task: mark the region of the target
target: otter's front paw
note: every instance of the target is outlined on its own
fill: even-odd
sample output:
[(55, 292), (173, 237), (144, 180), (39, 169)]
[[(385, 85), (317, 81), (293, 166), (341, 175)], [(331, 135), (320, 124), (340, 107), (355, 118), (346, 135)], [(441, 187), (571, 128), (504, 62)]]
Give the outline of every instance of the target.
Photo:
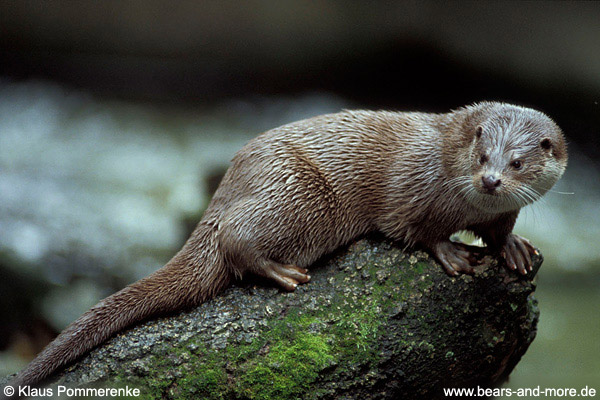
[(532, 271), (532, 262), (531, 255), (536, 255), (539, 253), (532, 244), (527, 239), (512, 233), (508, 235), (506, 242), (501, 249), (501, 256), (505, 259), (507, 267), (513, 270), (518, 270), (522, 275), (526, 275), (527, 273)]
[(454, 243), (450, 241), (444, 241), (436, 244), (431, 249), (434, 255), (444, 268), (447, 273), (452, 276), (456, 276), (460, 273), (465, 273), (474, 274), (474, 269), (473, 264), (475, 263), (475, 259), (471, 253), (463, 246), (457, 243)]

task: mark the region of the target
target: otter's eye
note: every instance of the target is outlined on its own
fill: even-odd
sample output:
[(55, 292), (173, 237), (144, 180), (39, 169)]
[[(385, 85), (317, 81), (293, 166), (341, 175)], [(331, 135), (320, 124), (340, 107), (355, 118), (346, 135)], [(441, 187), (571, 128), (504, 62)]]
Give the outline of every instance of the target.
[(480, 126), (478, 126), (476, 130), (476, 137), (479, 139), (481, 137), (483, 130), (484, 129)]
[(552, 148), (552, 143), (550, 139), (546, 138), (540, 142), (541, 147), (546, 150), (548, 150)]
[(510, 165), (515, 169), (518, 170), (522, 168), (522, 162), (518, 160), (513, 160)]
[(488, 156), (485, 154), (483, 154), (480, 156), (479, 163), (483, 165), (484, 164), (488, 161)]

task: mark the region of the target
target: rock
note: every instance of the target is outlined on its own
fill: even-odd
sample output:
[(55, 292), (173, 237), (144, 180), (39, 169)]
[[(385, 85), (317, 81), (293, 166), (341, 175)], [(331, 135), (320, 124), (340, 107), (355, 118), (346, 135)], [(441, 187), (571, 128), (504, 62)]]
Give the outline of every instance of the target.
[[(425, 252), (405, 253), (388, 241), (373, 238), (361, 240), (311, 268), (312, 281), (289, 294), (257, 281), (231, 287), (216, 298), (192, 310), (171, 317), (152, 320), (119, 334), (58, 376), (53, 385), (139, 388), (147, 398), (262, 399), (393, 399), (444, 398), (442, 389), (448, 387), (494, 387), (505, 380), (535, 337), (538, 315), (537, 302), (532, 296), (535, 286), (529, 279), (508, 271), (492, 257), (481, 254), (482, 264), (474, 276), (448, 277)], [(542, 262), (542, 256), (535, 258), (534, 276)]]

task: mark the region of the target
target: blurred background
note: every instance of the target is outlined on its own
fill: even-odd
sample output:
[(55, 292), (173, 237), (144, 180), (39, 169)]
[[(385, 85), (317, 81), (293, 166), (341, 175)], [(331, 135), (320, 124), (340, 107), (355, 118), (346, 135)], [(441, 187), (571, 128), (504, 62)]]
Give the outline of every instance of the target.
[(500, 100), (533, 107), (553, 116), (569, 138), (570, 164), (565, 177), (544, 200), (522, 211), (516, 230), (540, 247), (546, 259), (538, 278), (537, 296), (541, 312), (538, 336), (511, 377), (510, 387), (599, 387), (600, 377), (600, 181), (600, 2), (457, 2), (263, 1), (50, 1), (0, 1), (0, 321), (0, 376), (18, 371), (61, 329), (102, 298), (159, 268), (176, 252), (194, 226), (232, 155), (258, 133), (291, 121), (346, 108), (363, 108), (443, 112), (480, 100)]

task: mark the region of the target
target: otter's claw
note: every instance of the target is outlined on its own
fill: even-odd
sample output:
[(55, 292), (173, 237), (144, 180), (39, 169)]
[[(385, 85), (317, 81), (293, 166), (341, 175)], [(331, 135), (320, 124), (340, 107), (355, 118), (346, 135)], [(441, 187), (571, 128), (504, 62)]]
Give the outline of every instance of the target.
[(507, 267), (513, 270), (518, 270), (522, 275), (526, 275), (527, 273), (532, 271), (532, 262), (531, 255), (535, 255), (539, 254), (537, 250), (527, 239), (515, 234), (510, 234), (507, 238), (506, 242), (502, 248), (501, 253), (505, 260)]
[(284, 289), (290, 291), (294, 291), (298, 284), (310, 281), (311, 277), (307, 274), (308, 270), (294, 265), (287, 265), (271, 262), (259, 272), (260, 274), (273, 280), (279, 284)]
[(448, 241), (440, 242), (433, 246), (432, 251), (435, 256), (444, 268), (447, 273), (452, 276), (457, 276), (461, 273), (474, 274), (474, 268), (471, 263), (474, 263), (474, 258), (471, 253), (459, 244)]

